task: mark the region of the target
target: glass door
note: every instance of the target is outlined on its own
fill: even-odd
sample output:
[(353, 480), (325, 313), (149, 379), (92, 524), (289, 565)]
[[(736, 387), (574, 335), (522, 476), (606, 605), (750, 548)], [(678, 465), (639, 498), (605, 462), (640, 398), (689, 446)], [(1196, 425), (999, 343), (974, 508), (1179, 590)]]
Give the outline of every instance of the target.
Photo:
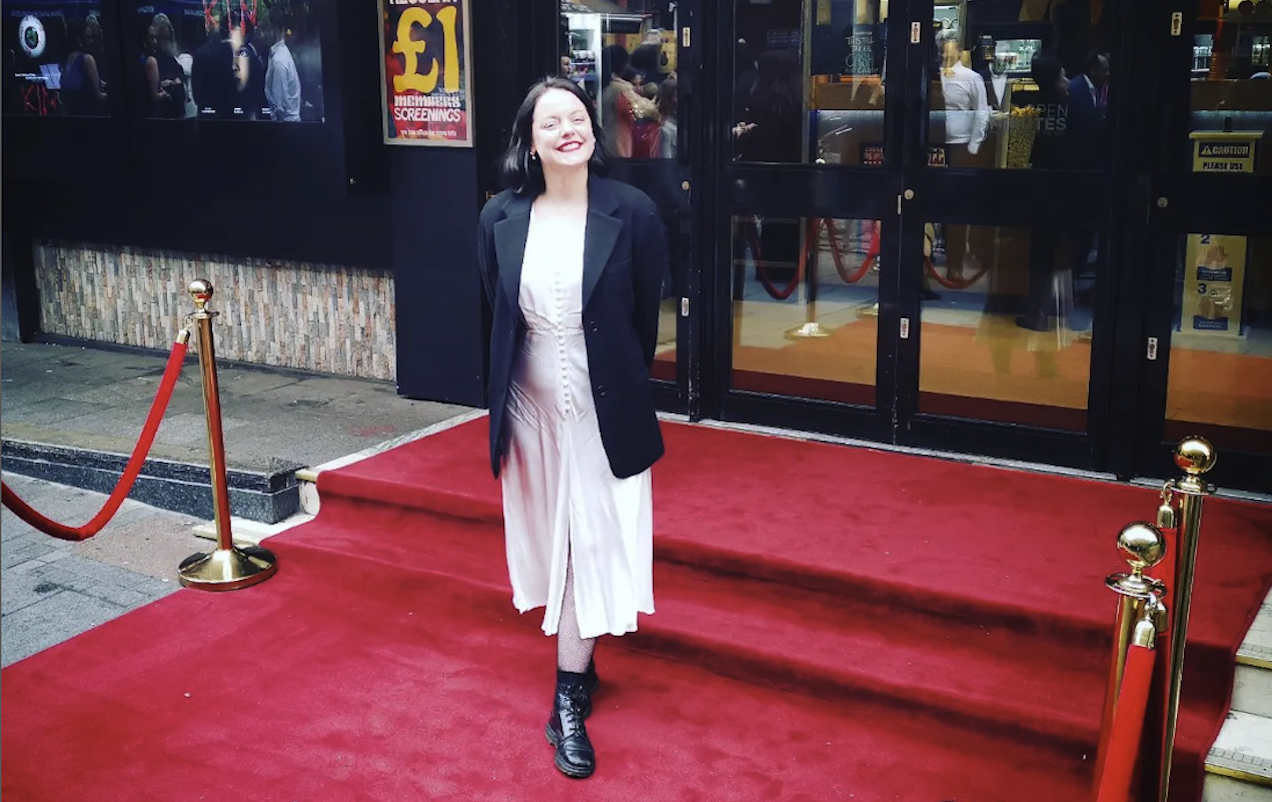
[(1121, 210), (1120, 154), (1129, 113), (1123, 102), (1129, 90), (1123, 44), (1125, 7), (1117, 0), (1028, 0), (1018, 5), (941, 0), (911, 3), (911, 21), (921, 27), (908, 45), (912, 103), (906, 121), (914, 136), (908, 143), (901, 204), (902, 254), (898, 442), (1097, 469), (1105, 468), (1103, 441), (1112, 323), (1110, 286), (1122, 267), (1114, 222)]
[(712, 370), (707, 378), (715, 414), (726, 418), (890, 439), (894, 343), (880, 334), (895, 325), (897, 221), (893, 199), (898, 191), (900, 93), (886, 91), (904, 75), (904, 59), (887, 0), (718, 0), (712, 19), (719, 22), (713, 38), (718, 57), (711, 75), (715, 148), (712, 153), (718, 203), (707, 221), (715, 236)]
[(1272, 19), (1265, 7), (1249, 2), (1188, 1), (1169, 4), (1157, 19), (1159, 53), (1163, 53), (1157, 93), (1166, 100), (1152, 120), (1166, 133), (1158, 153), (1148, 238), (1153, 245), (1142, 361), (1146, 387), (1137, 463), (1140, 473), (1161, 477), (1171, 472), (1170, 451), (1178, 440), (1193, 434), (1205, 435), (1223, 454), (1211, 480), (1223, 486), (1272, 492), (1272, 84), (1269, 53)]
[(1117, 135), (1129, 117), (1120, 32), (1127, 5), (1116, 0), (1045, 0), (1014, 5), (918, 0), (720, 0), (718, 97), (718, 193), (713, 374), (722, 417), (838, 433), (926, 447), (986, 453), (1084, 467), (1103, 467), (1111, 343), (1110, 278), (1118, 273), (1119, 156), (1127, 144)]
[(595, 100), (608, 151), (613, 161), (612, 175), (645, 191), (662, 209), (673, 260), (670, 273), (664, 280), (664, 301), (655, 360), (651, 373), (661, 409), (692, 414), (688, 382), (694, 367), (692, 342), (696, 339), (688, 313), (697, 290), (697, 272), (694, 267), (698, 247), (692, 226), (693, 158), (697, 151), (693, 121), (693, 82), (699, 66), (691, 44), (697, 3), (680, 0), (628, 0), (622, 4), (601, 0), (559, 0), (558, 73), (578, 83)]

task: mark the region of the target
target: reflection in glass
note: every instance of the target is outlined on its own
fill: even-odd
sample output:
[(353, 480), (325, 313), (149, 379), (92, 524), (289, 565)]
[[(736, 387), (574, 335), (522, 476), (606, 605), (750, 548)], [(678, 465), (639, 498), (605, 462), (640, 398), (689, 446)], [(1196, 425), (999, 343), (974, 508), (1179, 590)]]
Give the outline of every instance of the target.
[(621, 13), (598, 12), (575, 0), (560, 0), (563, 26), (559, 74), (577, 82), (596, 102), (606, 146), (612, 156), (639, 159), (677, 157), (678, 110), (676, 3), (672, 0), (629, 0)]
[[(663, 298), (660, 309), (660, 316), (654, 362), (650, 372), (652, 378), (670, 381), (677, 381), (677, 332), (679, 300), (684, 294), (682, 276), (683, 262), (673, 254), (669, 276), (664, 277)], [(669, 232), (676, 230), (674, 218), (663, 218)], [(668, 242), (676, 241), (668, 233)]]
[[(966, 168), (1101, 169), (1106, 157), (1114, 2), (1067, 0), (1063, 4), (1026, 2), (1018, 6), (970, 4), (960, 1), (937, 3), (934, 9), (934, 37), (929, 136), (930, 145), (945, 152), (933, 162)], [(995, 31), (1009, 26), (1013, 38), (995, 39)]]
[(222, 0), (208, 0), (197, 13), (178, 13), (183, 9), (174, 5), (171, 15), (164, 5), (138, 5), (135, 19), (143, 78), (139, 90), (147, 117), (169, 119), (220, 119), (295, 122), (324, 120), (319, 29), (310, 3), (306, 0), (259, 0), (247, 6)]
[(734, 389), (868, 405), (875, 404), (879, 234), (877, 221), (808, 218), (790, 219), (744, 215), (732, 218), (733, 305), (732, 385)]
[(1176, 282), (1166, 412), (1166, 439), (1175, 441), (1199, 430), (1218, 445), (1246, 450), (1272, 451), (1272, 238), (1193, 233), (1185, 237)]
[[(1085, 432), (1090, 365), (1093, 296), (1101, 261), (1102, 239), (1091, 229), (1028, 229), (982, 226), (948, 227), (932, 224), (925, 225), (924, 270), (925, 299), (920, 338), (920, 412)], [(950, 238), (964, 238), (960, 252), (977, 266), (975, 270), (952, 268)]]
[(4, 114), (39, 116), (104, 116), (108, 114), (108, 90), (106, 76), (106, 36), (103, 31), (100, 2), (67, 3), (59, 7), (37, 2), (24, 8), (22, 4), (5, 2), (3, 34), (5, 43)]
[[(1265, 12), (1267, 4), (1204, 2), (1197, 24), (1198, 33), (1194, 36), (1189, 130), (1192, 136), (1192, 168), (1207, 172), (1255, 172), (1272, 175), (1272, 160), (1263, 155), (1272, 141), (1272, 73), (1270, 69), (1270, 44), (1272, 40), (1272, 16)], [(1217, 158), (1206, 159), (1208, 145), (1224, 138), (1223, 134), (1236, 134)], [(1224, 158), (1236, 154), (1233, 147), (1247, 151), (1241, 158)]]
[(807, 0), (777, 0), (763, 4), (737, 0), (734, 6), (738, 38), (734, 55), (734, 104), (732, 130), (735, 160), (754, 162), (807, 163), (876, 166), (882, 165), (884, 132), (884, 48), (886, 40), (887, 0)]

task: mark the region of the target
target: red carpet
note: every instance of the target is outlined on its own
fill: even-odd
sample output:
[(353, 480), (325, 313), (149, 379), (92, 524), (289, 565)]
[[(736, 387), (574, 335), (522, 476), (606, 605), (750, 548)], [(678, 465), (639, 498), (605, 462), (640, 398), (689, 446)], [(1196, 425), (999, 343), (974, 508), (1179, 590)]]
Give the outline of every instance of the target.
[[(538, 632), (539, 611), (520, 618), (511, 606), (499, 526), (499, 489), (485, 468), (484, 420), (321, 476), (322, 512), (317, 521), (268, 541), (282, 561), (278, 576), (257, 588), (230, 594), (178, 593), (3, 671), (3, 794), (13, 800), (395, 800), (400, 799), (903, 800), (907, 802), (1071, 802), (1088, 798), (1114, 602), (1102, 579), (1120, 566), (1112, 542), (1122, 524), (1154, 513), (1153, 491), (678, 425), (665, 425), (670, 454), (656, 472), (656, 616), (643, 618), (637, 636), (604, 642), (597, 656), (603, 680), (589, 728), (600, 755), (597, 776), (580, 784), (557, 775), (542, 732), (550, 697), (554, 644)], [(1196, 583), (1174, 801), (1199, 800), (1202, 760), (1227, 708), (1236, 646), (1272, 580), (1272, 508), (1214, 500), (1207, 503)]]

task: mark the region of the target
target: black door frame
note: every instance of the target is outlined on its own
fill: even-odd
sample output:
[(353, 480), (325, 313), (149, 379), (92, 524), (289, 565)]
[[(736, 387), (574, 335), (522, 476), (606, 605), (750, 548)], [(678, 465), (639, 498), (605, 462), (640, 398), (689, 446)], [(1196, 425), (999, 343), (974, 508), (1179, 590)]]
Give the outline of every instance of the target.
[[(712, 107), (709, 119), (715, 145), (706, 168), (712, 185), (705, 228), (711, 244), (705, 303), (711, 314), (707, 347), (711, 350), (703, 377), (704, 412), (708, 417), (876, 440), (891, 440), (896, 406), (896, 340), (885, 333), (897, 329), (897, 221), (894, 199), (901, 192), (899, 171), (903, 130), (900, 121), (903, 99), (901, 92), (885, 93), (884, 168), (830, 167), (811, 164), (770, 165), (733, 162), (729, 132), (734, 90), (733, 58), (736, 39), (733, 0), (703, 0), (711, 4), (714, 31), (709, 31), (712, 50), (704, 60)], [(875, 382), (876, 399), (874, 407), (785, 397), (731, 388), (732, 340), (732, 216), (736, 213), (798, 218), (815, 217), (880, 221), (881, 231), (878, 334), (879, 344)], [(904, 75), (904, 31), (892, 24), (888, 29), (886, 64), (890, 75)]]
[[(1150, 39), (1145, 46), (1154, 53), (1158, 69), (1145, 77), (1147, 94), (1161, 99), (1145, 116), (1151, 127), (1164, 132), (1149, 153), (1145, 167), (1150, 171), (1140, 182), (1146, 190), (1140, 200), (1145, 255), (1143, 320), (1135, 343), (1134, 366), (1139, 383), (1137, 426), (1132, 426), (1131, 470), (1140, 476), (1165, 478), (1177, 472), (1172, 455), (1178, 440), (1168, 437), (1166, 417), (1177, 269), (1182, 262), (1185, 239), (1190, 232), (1272, 237), (1266, 218), (1266, 199), (1272, 196), (1272, 176), (1264, 174), (1201, 174), (1192, 172), (1192, 148), (1188, 135), (1191, 110), (1191, 69), (1194, 34), (1201, 33), (1199, 0), (1170, 0), (1154, 9), (1147, 25)], [(1219, 445), (1220, 460), (1207, 478), (1218, 485), (1272, 494), (1272, 452), (1267, 438), (1251, 440), (1247, 449)], [(1262, 162), (1272, 158), (1272, 142), (1263, 142)], [(1157, 340), (1156, 359), (1149, 359), (1149, 337)], [(1181, 25), (1177, 33), (1171, 17), (1179, 13)], [(1205, 435), (1206, 425), (1200, 425), (1196, 433)]]
[[(1109, 457), (1111, 399), (1114, 394), (1117, 284), (1106, 275), (1099, 281), (1086, 432), (1077, 433), (925, 414), (918, 412), (921, 265), (923, 222), (1029, 225), (1041, 219), (1056, 225), (1082, 223), (1108, 231), (1109, 262), (1122, 267), (1120, 227), (1126, 184), (1120, 151), (1129, 148), (1132, 107), (1122, 102), (1113, 124), (1119, 149), (1108, 156), (1112, 171), (1087, 173), (935, 168), (927, 166), (929, 53), (933, 52), (932, 0), (911, 0), (890, 7), (886, 61), (890, 84), (904, 89), (885, 94), (885, 158), (883, 168), (735, 164), (730, 159), (724, 111), (731, 107), (734, 31), (732, 0), (709, 0), (716, 23), (704, 69), (715, 105), (709, 117), (716, 144), (705, 168), (713, 181), (710, 225), (708, 304), (712, 314), (703, 390), (705, 415), (729, 420), (787, 427), (919, 447), (1037, 461), (1093, 470), (1115, 470)], [(882, 233), (875, 407), (871, 408), (733, 390), (729, 388), (732, 351), (730, 216), (736, 212), (790, 216), (817, 216), (880, 220)], [(1134, 44), (1131, 3), (1121, 3), (1114, 68), (1122, 70), (1124, 88), (1132, 85), (1126, 54)], [(910, 43), (911, 24), (919, 22), (920, 43)], [(1041, 201), (1026, 206), (1015, 200), (1029, 193)], [(910, 320), (909, 337), (900, 337), (902, 319)], [(901, 200), (906, 188), (914, 191), (914, 200)]]
[[(975, 170), (928, 166), (926, 157), (931, 79), (929, 54), (934, 53), (933, 0), (908, 0), (909, 24), (920, 23), (922, 43), (908, 46), (907, 107), (905, 185), (915, 193), (914, 200), (903, 202), (903, 266), (902, 280), (903, 316), (920, 321), (922, 230), (924, 222), (1060, 229), (1076, 225), (1102, 231), (1102, 247), (1108, 255), (1097, 278), (1085, 432), (1079, 432), (921, 413), (919, 409), (919, 372), (922, 325), (911, 325), (912, 336), (901, 345), (897, 443), (901, 444), (1039, 462), (1095, 471), (1119, 471), (1111, 458), (1109, 434), (1119, 428), (1111, 421), (1112, 399), (1116, 392), (1116, 336), (1118, 303), (1137, 303), (1136, 298), (1118, 294), (1117, 278), (1127, 268), (1124, 217), (1128, 199), (1127, 151), (1131, 150), (1135, 123), (1133, 102), (1137, 63), (1132, 56), (1138, 34), (1133, 2), (1109, 3), (1115, 15), (1111, 63), (1117, 79), (1110, 89), (1109, 149), (1103, 165), (1084, 171), (986, 169)], [(1024, 33), (1019, 25), (1003, 26)]]

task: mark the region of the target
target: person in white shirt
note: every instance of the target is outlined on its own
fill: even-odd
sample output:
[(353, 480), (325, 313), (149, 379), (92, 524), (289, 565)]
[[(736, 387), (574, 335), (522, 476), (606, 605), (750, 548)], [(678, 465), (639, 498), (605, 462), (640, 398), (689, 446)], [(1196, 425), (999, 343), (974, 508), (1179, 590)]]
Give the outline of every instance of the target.
[[(983, 78), (977, 73), (962, 64), (962, 51), (956, 33), (952, 31), (945, 31), (938, 35), (938, 43), (941, 48), (942, 62), (940, 77), (946, 112), (945, 120), (946, 144), (965, 146), (968, 154), (976, 155), (987, 136), (991, 114)], [(957, 166), (957, 158), (950, 159)]]
[[(940, 79), (945, 111), (945, 139), (947, 147), (946, 162), (952, 167), (992, 167), (992, 154), (976, 157), (989, 133), (991, 110), (982, 76), (962, 64), (963, 53), (957, 31), (947, 30), (937, 34), (937, 43), (941, 57)], [(950, 224), (946, 229), (946, 274), (951, 279), (961, 279), (965, 272), (975, 272), (982, 258), (987, 258), (982, 228)]]
[(297, 122), (301, 120), (301, 88), (298, 70), (287, 42), (289, 28), (283, 9), (276, 6), (270, 13), (270, 27), (274, 42), (270, 48), (269, 62), (266, 77), (266, 96), (274, 121)]

